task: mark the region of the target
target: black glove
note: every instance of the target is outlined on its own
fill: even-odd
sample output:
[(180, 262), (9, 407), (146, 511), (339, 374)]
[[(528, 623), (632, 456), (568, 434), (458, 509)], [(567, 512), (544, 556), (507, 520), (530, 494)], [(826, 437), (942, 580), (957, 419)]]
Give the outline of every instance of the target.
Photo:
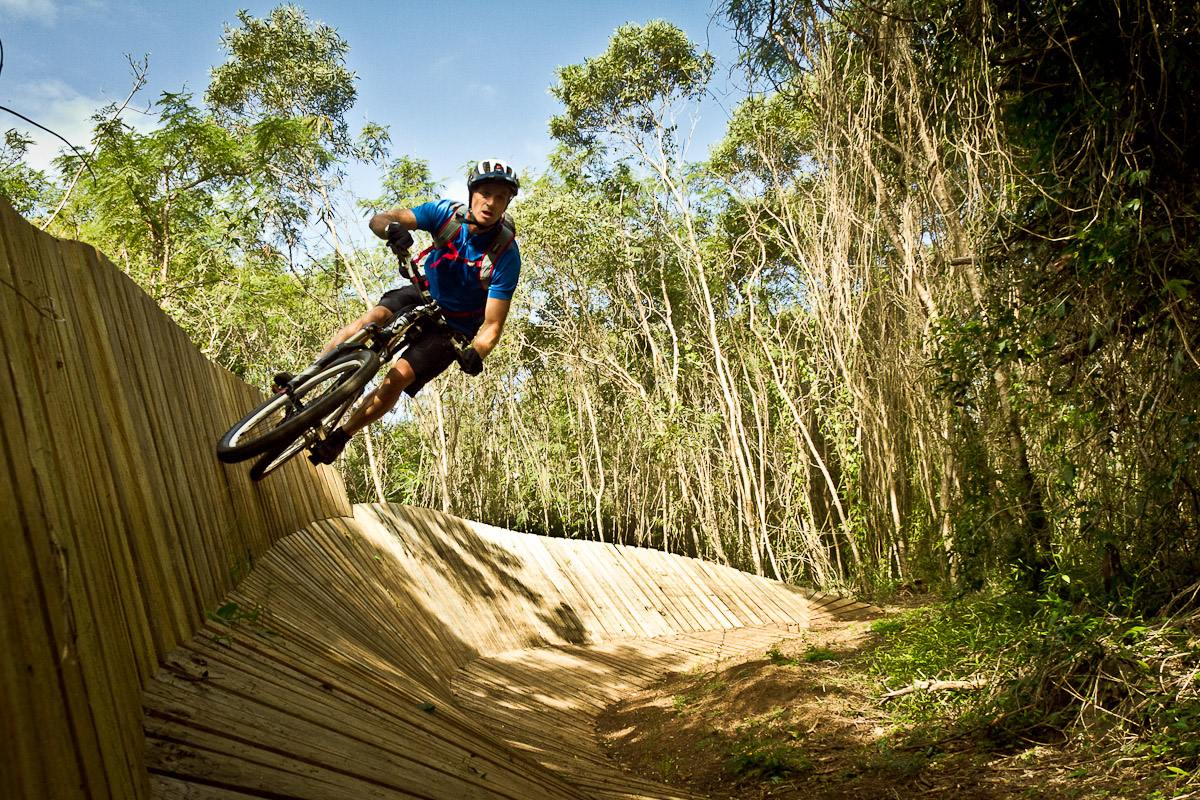
[(413, 245), (413, 239), (410, 232), (402, 225), (397, 222), (391, 222), (386, 229), (386, 236), (389, 248), (397, 255), (403, 255), (408, 253)]
[(470, 376), (477, 376), (482, 372), (483, 368), (482, 358), (478, 352), (474, 347), (468, 347), (463, 353), (460, 359), (460, 367), (463, 372)]

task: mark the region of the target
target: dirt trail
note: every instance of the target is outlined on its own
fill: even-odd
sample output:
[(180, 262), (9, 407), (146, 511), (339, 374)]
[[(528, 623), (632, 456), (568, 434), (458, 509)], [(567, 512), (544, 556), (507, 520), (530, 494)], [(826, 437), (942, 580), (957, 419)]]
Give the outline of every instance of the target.
[[(1108, 764), (1073, 744), (1032, 742), (1019, 752), (995, 753), (976, 741), (956, 739), (931, 747), (904, 747), (899, 725), (879, 698), (881, 687), (861, 668), (876, 640), (869, 619), (850, 622), (829, 621), (818, 627), (802, 649), (775, 650), (751, 659), (722, 663), (708, 670), (676, 674), (606, 710), (597, 721), (598, 735), (613, 759), (632, 772), (698, 796), (721, 799), (789, 798), (809, 800), (837, 800), (887, 798), (1145, 798), (1151, 795), (1146, 775), (1109, 774)], [(889, 606), (884, 613), (895, 614), (906, 606)]]

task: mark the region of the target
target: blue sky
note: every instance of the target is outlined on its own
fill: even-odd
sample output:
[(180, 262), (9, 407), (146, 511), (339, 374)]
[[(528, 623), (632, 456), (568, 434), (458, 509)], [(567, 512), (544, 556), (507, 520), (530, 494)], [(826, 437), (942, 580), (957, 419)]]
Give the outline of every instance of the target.
[[(312, 19), (334, 27), (351, 46), (346, 65), (358, 75), (358, 101), (348, 120), (356, 131), (366, 119), (390, 126), (393, 156), (404, 154), (428, 160), (434, 177), (447, 183), (447, 195), (463, 199), (462, 166), (472, 160), (494, 156), (507, 159), (522, 171), (541, 171), (552, 146), (547, 130), (548, 118), (561, 110), (547, 89), (556, 82), (555, 69), (603, 53), (614, 30), (623, 23), (663, 19), (674, 23), (719, 59), (712, 100), (705, 102), (689, 158), (699, 161), (720, 135), (739, 93), (728, 85), (727, 76), (735, 53), (728, 30), (712, 18), (717, 0), (646, 0), (482, 2), (463, 0), (416, 2), (312, 0), (298, 3)], [(0, 0), (0, 35), (5, 53), (0, 80), (0, 103), (57, 131), (83, 150), (88, 146), (89, 118), (102, 105), (124, 99), (132, 85), (126, 53), (138, 59), (149, 53), (149, 84), (136, 98), (143, 109), (163, 92), (187, 88), (199, 98), (208, 84), (208, 70), (225, 58), (219, 42), (224, 22), (235, 23), (237, 10), (247, 8), (253, 16), (265, 16), (281, 2), (208, 0), (139, 2), (128, 0)], [(62, 145), (0, 111), (0, 131), (16, 128), (40, 137), (30, 161), (43, 168)], [(355, 172), (353, 190), (372, 194), (374, 175)]]

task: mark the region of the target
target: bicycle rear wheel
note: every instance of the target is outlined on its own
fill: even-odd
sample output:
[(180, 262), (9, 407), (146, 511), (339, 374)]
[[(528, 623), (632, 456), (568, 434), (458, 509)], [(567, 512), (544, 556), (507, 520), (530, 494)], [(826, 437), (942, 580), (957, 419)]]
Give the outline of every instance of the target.
[(220, 460), (229, 463), (241, 461), (275, 450), (279, 450), (299, 439), (306, 430), (319, 425), (324, 417), (358, 395), (378, 370), (381, 357), (371, 350), (350, 350), (306, 378), (290, 393), (280, 392), (268, 398), (244, 417), (225, 434), (217, 445), (217, 455)]

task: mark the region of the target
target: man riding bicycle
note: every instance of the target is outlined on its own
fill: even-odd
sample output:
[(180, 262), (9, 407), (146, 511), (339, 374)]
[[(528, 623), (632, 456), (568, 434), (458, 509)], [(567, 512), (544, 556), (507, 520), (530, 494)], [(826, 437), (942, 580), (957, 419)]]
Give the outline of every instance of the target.
[[(477, 162), (468, 176), (468, 202), (464, 218), (460, 204), (445, 200), (375, 214), (368, 224), (373, 233), (399, 250), (412, 243), (407, 231), (424, 230), (436, 236), (424, 265), (429, 294), (436, 300), (450, 326), (473, 340), (460, 359), (461, 369), (471, 376), (482, 372), (482, 362), (498, 344), (520, 274), (520, 255), (504, 213), (520, 188), (516, 172), (500, 159)], [(385, 415), (406, 391), (411, 397), (459, 357), (449, 332), (432, 328), (419, 337), (394, 364), (378, 387), (365, 397), (346, 423), (310, 447), (310, 460), (316, 464), (333, 463), (353, 434)], [(326, 353), (370, 323), (384, 325), (395, 313), (409, 310), (423, 303), (422, 293), (414, 284), (386, 292), (375, 307), (336, 333), (322, 352)]]

